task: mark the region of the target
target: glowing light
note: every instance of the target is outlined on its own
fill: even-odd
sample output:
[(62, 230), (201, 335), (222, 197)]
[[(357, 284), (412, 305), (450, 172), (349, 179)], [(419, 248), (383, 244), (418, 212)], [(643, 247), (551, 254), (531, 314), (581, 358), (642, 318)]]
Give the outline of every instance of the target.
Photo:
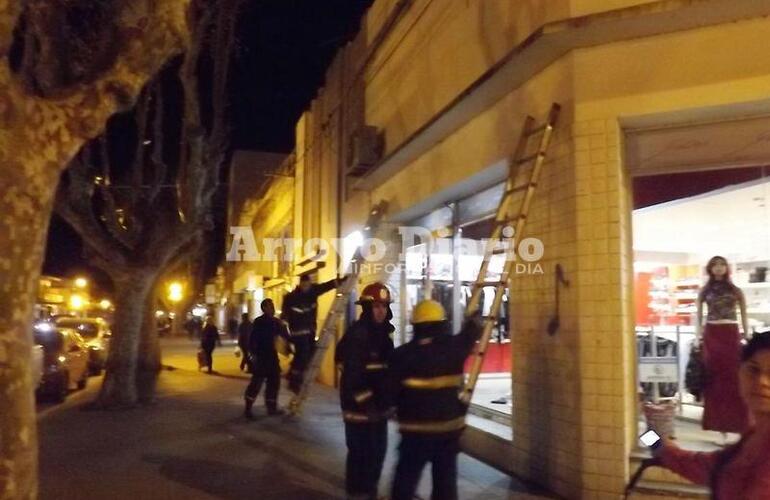
[(207, 309), (204, 307), (197, 307), (192, 310), (192, 314), (197, 317), (205, 317), (207, 313)]
[(345, 248), (355, 249), (360, 247), (363, 244), (364, 240), (363, 234), (359, 231), (354, 231), (348, 235), (345, 239)]
[(112, 304), (111, 303), (109, 300), (105, 299), (104, 299), (100, 301), (100, 307), (104, 310), (106, 310), (110, 308)]
[(158, 317), (162, 317), (165, 313), (161, 310), (156, 310), (155, 312), (155, 316)]
[(51, 324), (47, 322), (40, 322), (36, 324), (35, 325), (35, 329), (41, 332), (49, 332), (53, 330), (53, 328)]
[(173, 282), (169, 284), (168, 291), (169, 289), (168, 298), (173, 302), (178, 302), (182, 300), (183, 296), (183, 287), (181, 283), (177, 282)]
[(61, 362), (65, 362), (66, 361), (66, 357), (64, 356), (60, 356), (56, 359)]
[(75, 294), (73, 294), (70, 298), (70, 307), (75, 310), (79, 310), (83, 308), (85, 304), (85, 301), (83, 297), (79, 295)]
[(74, 283), (77, 288), (86, 288), (88, 285), (88, 280), (82, 277), (79, 277), (75, 279)]

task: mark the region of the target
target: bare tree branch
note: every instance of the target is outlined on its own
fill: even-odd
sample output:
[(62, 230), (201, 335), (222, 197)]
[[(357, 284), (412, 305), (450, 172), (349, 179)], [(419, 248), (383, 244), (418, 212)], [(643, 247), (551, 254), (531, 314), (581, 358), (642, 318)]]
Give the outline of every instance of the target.
[(161, 185), (165, 182), (168, 167), (163, 157), (163, 142), (165, 119), (165, 108), (164, 91), (162, 85), (158, 84), (154, 89), (155, 113), (153, 124), (153, 141), (151, 145), (152, 150), (150, 158), (153, 168), (154, 177), (151, 188), (148, 194), (147, 199), (148, 204), (152, 205), (156, 200), (161, 191)]
[(8, 55), (13, 38), (13, 33), (19, 17), (21, 13), (21, 1), (17, 0), (0, 0), (0, 58), (4, 58)]
[(127, 248), (123, 247), (120, 242), (110, 237), (96, 218), (92, 209), (90, 192), (93, 193), (93, 185), (83, 173), (89, 167), (80, 153), (72, 163), (67, 182), (62, 182), (59, 187), (54, 206), (56, 212), (82, 236), (87, 239), (87, 245), (91, 247), (104, 258), (118, 264), (123, 264), (127, 262)]

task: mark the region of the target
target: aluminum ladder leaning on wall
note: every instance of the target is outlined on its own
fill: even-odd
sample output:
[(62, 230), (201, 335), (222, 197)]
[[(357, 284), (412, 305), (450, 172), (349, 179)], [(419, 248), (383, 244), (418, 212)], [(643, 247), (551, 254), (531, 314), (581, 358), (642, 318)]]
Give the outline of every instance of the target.
[[(488, 314), (484, 318), (482, 335), (472, 354), (472, 366), (458, 397), (468, 406), (480, 374), (485, 354), (500, 311), (503, 296), (508, 284), (508, 280), (515, 263), (514, 254), (524, 232), (528, 215), (555, 127), (560, 113), (560, 106), (554, 102), (545, 122), (537, 127), (533, 117), (527, 116), (517, 147), (511, 160), (506, 188), (497, 210), (490, 242), (486, 247), (481, 267), (465, 312), (466, 318), (476, 314), (479, 308), (482, 291), (485, 286), (495, 286), (494, 298)], [(499, 281), (487, 281), (490, 262), (493, 256), (505, 253), (506, 259)]]

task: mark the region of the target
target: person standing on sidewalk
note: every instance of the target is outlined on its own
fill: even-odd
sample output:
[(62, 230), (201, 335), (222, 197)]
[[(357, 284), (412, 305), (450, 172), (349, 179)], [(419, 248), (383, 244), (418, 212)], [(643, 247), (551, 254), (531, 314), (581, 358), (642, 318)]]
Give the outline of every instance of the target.
[(391, 357), (388, 381), (388, 398), (396, 407), (399, 430), (402, 436), (399, 448), (399, 458), (392, 487), (391, 500), (412, 500), (425, 465), (432, 462), (433, 493), (432, 498), (436, 500), (457, 500), (457, 456), (459, 452), (459, 438), (465, 426), (466, 405), (459, 399), (459, 392), (464, 382), (463, 370), (465, 361), (481, 334), (482, 327), (479, 314), (467, 320), (459, 334), (453, 335), (443, 307), (436, 301), (424, 300), (415, 307), (412, 319), (414, 337), (410, 342), (396, 349)]
[(206, 323), (201, 334), (201, 349), (205, 352), (206, 360), (206, 364), (208, 368), (208, 373), (212, 373), (213, 369), (213, 352), (216, 345), (221, 346), (221, 340), (219, 335), (219, 331), (214, 322), (213, 316), (209, 315), (206, 320)]
[(289, 374), (289, 389), (297, 395), (302, 384), (304, 373), (313, 351), (317, 325), (317, 302), (319, 296), (341, 285), (346, 278), (332, 280), (318, 284), (313, 284), (309, 275), (301, 275), (299, 286), (284, 297), (281, 318), (288, 323), (292, 342), (294, 349), (294, 357)]
[(244, 416), (248, 419), (254, 418), (252, 411), (253, 404), (258, 396), (264, 382), (266, 382), (265, 399), (268, 415), (276, 415), (284, 413), (277, 406), (280, 383), (280, 367), (275, 345), (278, 337), (289, 338), (285, 323), (279, 319), (275, 317), (275, 308), (272, 299), (266, 299), (261, 302), (262, 315), (254, 320), (248, 343), (248, 354), (252, 371), (252, 378), (245, 392), (245, 407)]
[(244, 372), (244, 368), (247, 373), (252, 373), (251, 366), (249, 360), (249, 352), (248, 348), (249, 338), (252, 327), (252, 322), (250, 321), (247, 313), (242, 313), (241, 321), (238, 327), (238, 336), (237, 343), (242, 356), (239, 369)]
[(392, 338), (394, 328), (390, 321), (393, 316), (390, 309), (391, 297), (388, 289), (379, 282), (366, 286), (357, 302), (363, 309), (358, 320), (353, 323), (337, 346), (334, 359), (342, 369), (340, 384), (340, 399), (345, 425), (346, 442), (348, 450), (346, 466), (346, 491), (349, 499), (377, 500), (378, 485), (387, 448), (387, 419), (388, 413), (385, 403), (385, 379), (388, 360), (394, 348)]

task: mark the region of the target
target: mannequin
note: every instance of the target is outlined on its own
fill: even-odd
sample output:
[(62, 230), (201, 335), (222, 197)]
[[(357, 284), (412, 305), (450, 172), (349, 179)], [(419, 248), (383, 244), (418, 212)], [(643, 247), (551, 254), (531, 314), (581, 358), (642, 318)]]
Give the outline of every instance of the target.
[[(709, 279), (700, 291), (697, 301), (696, 336), (698, 342), (703, 342), (704, 352), (704, 360), (707, 376), (704, 394), (705, 405), (702, 425), (704, 430), (710, 430), (722, 432), (743, 433), (749, 425), (747, 407), (739, 395), (738, 378), (740, 359), (740, 344), (741, 336), (738, 325), (736, 309), (740, 308), (744, 338), (749, 330), (745, 297), (740, 289), (732, 283), (726, 258), (719, 256), (709, 259), (706, 269)], [(703, 320), (703, 305), (704, 301), (708, 309), (705, 325), (702, 329)]]

